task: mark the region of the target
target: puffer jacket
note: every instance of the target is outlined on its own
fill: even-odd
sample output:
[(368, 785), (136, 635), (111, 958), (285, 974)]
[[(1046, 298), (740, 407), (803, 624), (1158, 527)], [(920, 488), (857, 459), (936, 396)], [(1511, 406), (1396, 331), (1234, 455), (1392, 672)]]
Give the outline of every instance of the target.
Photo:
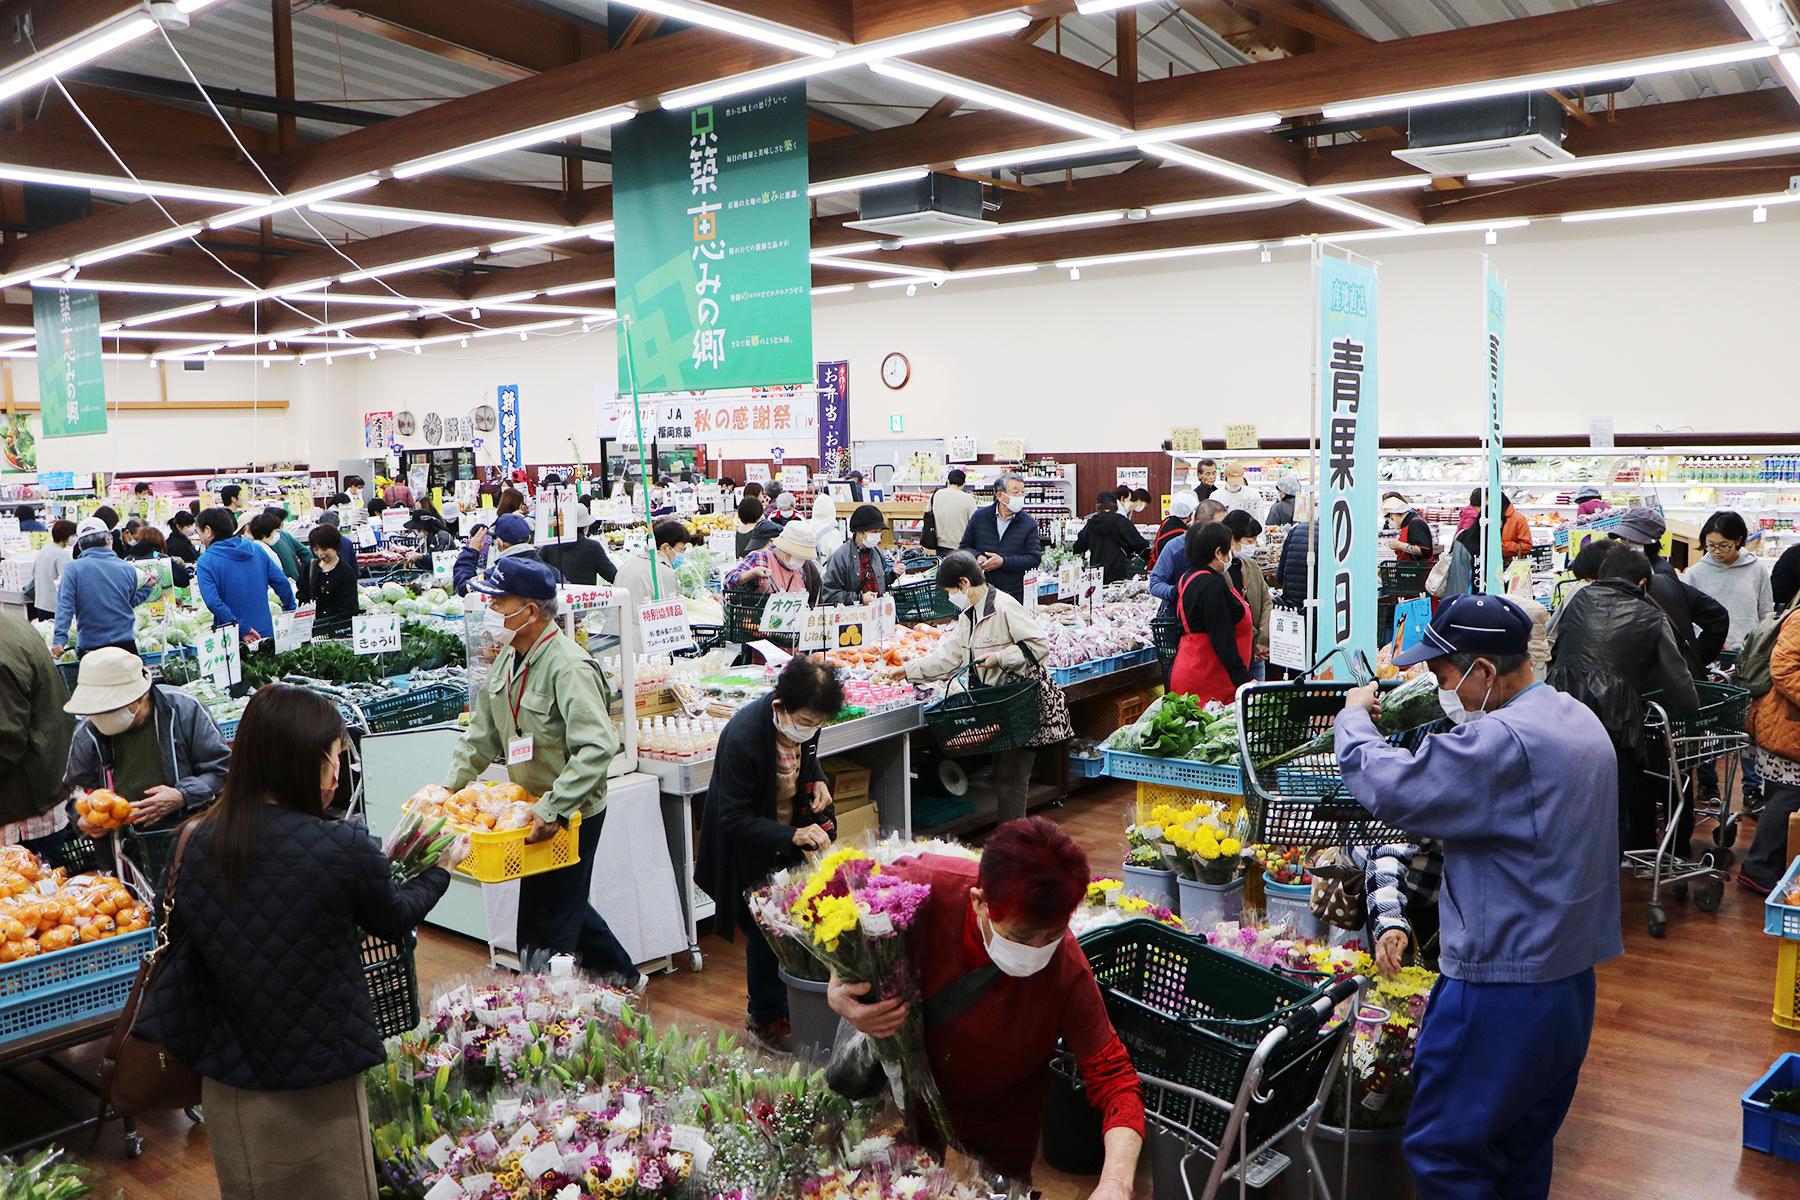
[(1307, 560), (1310, 522), (1299, 522), (1291, 527), (1284, 540), (1279, 560), (1278, 573), (1283, 602), (1289, 605), (1298, 605), (1310, 597), (1310, 582)]
[(62, 710), (67, 697), (62, 679), (39, 633), (21, 619), (0, 612), (0, 825), (35, 817), (53, 808), (62, 797), (61, 783), (75, 721)]
[(1682, 581), (1667, 562), (1659, 558), (1653, 561), (1653, 571), (1648, 590), (1651, 597), (1662, 607), (1673, 627), (1677, 642), (1693, 676), (1701, 677), (1723, 649), (1729, 633), (1730, 617), (1728, 610), (1712, 597)]
[[(854, 539), (839, 546), (829, 558), (823, 570), (821, 602), (825, 604), (846, 606), (862, 604), (860, 555), (863, 548), (858, 546)], [(886, 594), (893, 583), (894, 572), (887, 555), (879, 548), (869, 550), (877, 597)]]
[(1771, 653), (1771, 690), (1753, 701), (1748, 715), (1747, 730), (1757, 745), (1772, 753), (1793, 761), (1800, 761), (1800, 618), (1790, 613), (1784, 620)]
[(1644, 692), (1660, 689), (1664, 706), (1679, 711), (1690, 711), (1699, 704), (1693, 681), (1665, 613), (1643, 593), (1623, 580), (1607, 579), (1586, 586), (1566, 603), (1546, 682), (1581, 701), (1599, 717), (1621, 754), (1639, 755), (1644, 744)]

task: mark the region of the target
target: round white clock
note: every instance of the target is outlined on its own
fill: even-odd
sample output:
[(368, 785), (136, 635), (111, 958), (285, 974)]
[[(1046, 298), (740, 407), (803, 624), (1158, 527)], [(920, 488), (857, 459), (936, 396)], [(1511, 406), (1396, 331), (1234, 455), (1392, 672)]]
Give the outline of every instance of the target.
[(881, 378), (885, 385), (891, 389), (897, 390), (905, 386), (910, 376), (910, 364), (905, 355), (898, 352), (892, 352), (885, 357), (881, 366)]

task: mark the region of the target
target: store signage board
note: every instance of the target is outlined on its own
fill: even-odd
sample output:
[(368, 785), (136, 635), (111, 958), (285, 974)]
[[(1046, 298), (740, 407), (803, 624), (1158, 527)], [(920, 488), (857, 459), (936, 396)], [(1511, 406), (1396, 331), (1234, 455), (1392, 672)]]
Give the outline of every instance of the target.
[(354, 525), (354, 539), (358, 548), (367, 548), (374, 547), (377, 543), (377, 534), (373, 525), (365, 520)]
[(448, 583), (452, 581), (454, 565), (460, 552), (456, 550), (432, 551), (432, 572), (434, 580), (441, 583)]
[(874, 632), (872, 611), (869, 605), (839, 606), (834, 610), (833, 629), (831, 645), (833, 649), (859, 649), (866, 645), (880, 640), (878, 635), (872, 636)]
[(692, 648), (695, 644), (682, 597), (646, 603), (639, 606), (642, 640), (641, 653), (665, 653)]
[(352, 622), (353, 649), (359, 655), (371, 655), (398, 651), (401, 647), (401, 618), (399, 613), (371, 613), (354, 616)]
[(803, 592), (772, 593), (766, 602), (758, 627), (763, 633), (791, 634), (797, 631), (804, 622), (808, 606), (808, 595)]
[[(0, 475), (37, 473), (38, 464), (35, 437), (27, 413), (15, 412), (8, 414), (0, 414)], [(38, 474), (38, 481), (48, 489), (47, 474)]]
[(1482, 580), (1489, 594), (1498, 594), (1502, 586), (1501, 506), (1504, 410), (1504, 373), (1508, 295), (1506, 283), (1495, 270), (1487, 255), (1483, 255), (1484, 336), (1483, 341), (1487, 402), (1484, 443), (1486, 452), (1486, 494), (1483, 524), (1483, 557)]
[(807, 468), (803, 466), (790, 466), (781, 467), (781, 482), (784, 489), (798, 492), (808, 489), (810, 476)]
[(692, 491), (677, 491), (672, 495), (673, 506), (678, 516), (690, 516), (698, 514), (700, 506), (699, 498)]
[(1178, 452), (1198, 453), (1204, 451), (1204, 434), (1201, 427), (1189, 426), (1187, 427), (1174, 427), (1171, 436), (1171, 449)]
[(1373, 661), (1376, 650), (1378, 500), (1378, 432), (1377, 275), (1372, 265), (1315, 250), (1319, 285), (1317, 366), (1320, 443), (1320, 518), (1315, 595), (1321, 605), (1313, 633), (1317, 660), (1340, 647), (1347, 652), (1361, 651)]
[(498, 386), (496, 393), (500, 464), (503, 470), (509, 472), (519, 469), (522, 465), (522, 445), (520, 391), (516, 383)]
[(1080, 561), (1071, 559), (1063, 562), (1059, 568), (1057, 578), (1057, 598), (1061, 600), (1074, 598), (1080, 593), (1083, 568)]
[(711, 553), (727, 560), (733, 560), (737, 559), (735, 533), (728, 531), (708, 533), (706, 537), (706, 549)]
[(38, 350), (37, 363), (42, 433), (46, 439), (106, 433), (107, 418), (100, 329), (99, 293), (89, 290), (76, 291), (65, 287), (35, 287), (31, 289), (34, 326)]
[(1023, 438), (1011, 437), (996, 439), (994, 457), (997, 462), (1008, 463), (1022, 462), (1025, 457), (1025, 442)]
[(1039, 610), (1039, 593), (1040, 577), (1037, 572), (1030, 572), (1023, 579), (1023, 605), (1028, 615), (1035, 615)]
[(1078, 602), (1085, 604), (1091, 604), (1097, 597), (1103, 585), (1104, 571), (1097, 569), (1089, 569), (1081, 572), (1078, 596)]
[(747, 463), (745, 469), (745, 477), (747, 482), (769, 483), (772, 479), (770, 465), (763, 463)]
[(1270, 660), (1274, 665), (1297, 671), (1305, 670), (1309, 663), (1307, 657), (1306, 614), (1302, 611), (1274, 607), (1271, 612), (1270, 635)]
[(831, 608), (807, 609), (800, 631), (797, 648), (802, 651), (825, 651), (829, 646), (835, 631), (835, 613)]
[(1147, 490), (1149, 481), (1149, 468), (1145, 466), (1118, 467), (1116, 474), (1116, 486), (1127, 486), (1134, 489), (1143, 488)]
[(1590, 419), (1589, 444), (1591, 449), (1614, 449), (1616, 444), (1615, 439), (1615, 423), (1613, 417), (1595, 417)]
[(617, 302), (630, 337), (619, 339), (618, 390), (651, 393), (813, 382), (808, 135), (805, 83), (798, 82), (761, 94), (744, 95), (688, 108), (644, 111), (612, 133)]
[(1257, 427), (1254, 423), (1239, 423), (1225, 425), (1225, 434), (1226, 448), (1230, 450), (1253, 450), (1259, 447)]
[(242, 677), (238, 626), (234, 623), (201, 632), (195, 641), (199, 674), (209, 678), (220, 688), (228, 688), (240, 682)]
[(946, 460), (953, 463), (966, 463), (975, 461), (978, 455), (976, 438), (968, 435), (953, 435), (948, 439)]
[(601, 586), (565, 585), (558, 587), (558, 606), (566, 612), (585, 612), (615, 606), (621, 603), (622, 592), (616, 588)]
[(841, 475), (850, 469), (850, 422), (848, 374), (848, 361), (818, 362), (816, 369), (819, 459), (821, 471), (828, 475)]

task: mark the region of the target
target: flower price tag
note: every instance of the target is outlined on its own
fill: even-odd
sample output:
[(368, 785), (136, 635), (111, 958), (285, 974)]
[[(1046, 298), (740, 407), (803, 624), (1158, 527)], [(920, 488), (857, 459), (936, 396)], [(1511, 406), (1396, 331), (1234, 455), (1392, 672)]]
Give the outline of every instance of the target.
[[(501, 1147), (492, 1132), (484, 1130), (475, 1140), (473, 1144), (477, 1152), (484, 1158), (492, 1158), (498, 1155)], [(496, 1106), (496, 1120), (498, 1111)]]
[(398, 651), (401, 647), (401, 618), (399, 613), (370, 613), (353, 616), (352, 627), (354, 650), (357, 655), (371, 655)]
[(674, 1125), (670, 1131), (671, 1138), (670, 1143), (672, 1149), (688, 1154), (693, 1158), (695, 1172), (705, 1172), (710, 1164), (713, 1151), (704, 1134), (700, 1128), (688, 1125)]
[(869, 912), (861, 915), (860, 922), (863, 933), (873, 937), (890, 936), (894, 931), (891, 918), (886, 912)]
[(447, 1163), (454, 1148), (454, 1142), (445, 1134), (425, 1148), (424, 1154), (435, 1166), (442, 1168)]
[(459, 1181), (448, 1177), (439, 1179), (425, 1194), (425, 1200), (453, 1200), (466, 1194), (463, 1186)]
[(559, 1170), (563, 1161), (563, 1154), (554, 1142), (546, 1142), (535, 1146), (521, 1157), (519, 1166), (524, 1169), (528, 1178), (535, 1179), (541, 1177), (545, 1172)]
[(468, 1194), (478, 1196), (484, 1195), (489, 1188), (493, 1185), (494, 1177), (491, 1173), (480, 1173), (462, 1177), (461, 1185)]
[(532, 1122), (528, 1121), (516, 1130), (506, 1143), (506, 1150), (516, 1150), (534, 1144), (539, 1134), (538, 1130)]
[(493, 1116), (496, 1124), (505, 1124), (517, 1118), (521, 1110), (521, 1102), (516, 1099), (502, 1099), (495, 1102), (493, 1109)]

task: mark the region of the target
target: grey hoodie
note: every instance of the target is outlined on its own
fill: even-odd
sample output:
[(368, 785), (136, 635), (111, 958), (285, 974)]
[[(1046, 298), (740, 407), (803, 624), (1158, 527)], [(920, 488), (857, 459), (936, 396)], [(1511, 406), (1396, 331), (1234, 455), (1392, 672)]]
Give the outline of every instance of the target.
[(1689, 585), (1712, 598), (1728, 610), (1730, 620), (1724, 648), (1736, 651), (1759, 621), (1771, 614), (1774, 604), (1769, 570), (1759, 558), (1742, 551), (1735, 562), (1729, 566), (1721, 565), (1709, 554), (1690, 568), (1684, 578)]

